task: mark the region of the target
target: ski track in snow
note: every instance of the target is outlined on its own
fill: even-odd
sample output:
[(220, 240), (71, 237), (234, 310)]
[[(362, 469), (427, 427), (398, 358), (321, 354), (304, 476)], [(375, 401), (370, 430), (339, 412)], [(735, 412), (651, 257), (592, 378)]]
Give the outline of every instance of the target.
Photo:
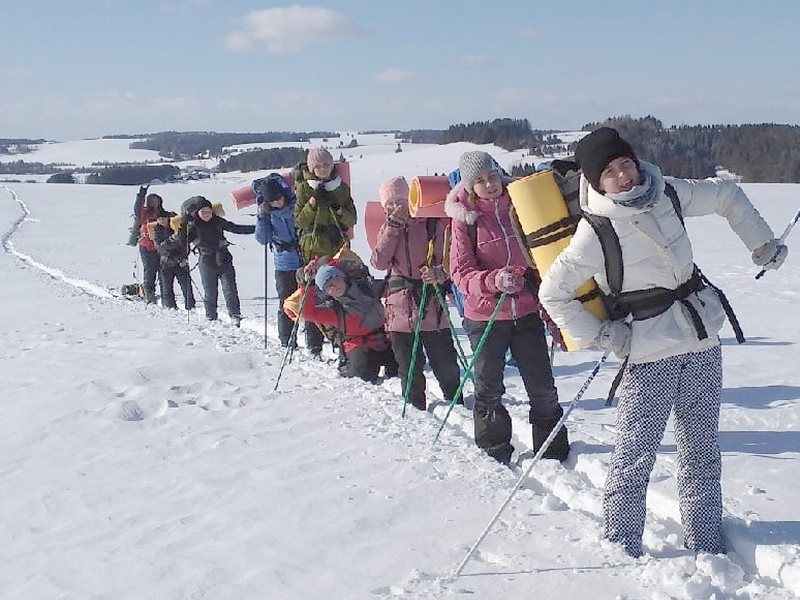
[[(613, 424), (585, 423), (577, 409), (568, 421), (573, 451), (565, 464), (540, 460), (459, 578), (415, 570), (403, 581), (371, 591), (374, 598), (449, 598), (472, 594), (466, 581), (481, 574), (538, 572), (518, 559), (518, 553), (503, 550), (509, 539), (523, 543), (532, 534), (525, 522), (533, 517), (554, 516), (547, 534), (564, 536), (566, 554), (571, 543), (598, 553), (597, 565), (585, 569), (619, 567), (626, 577), (637, 578), (653, 591), (668, 585), (682, 589), (688, 598), (708, 598), (716, 592), (718, 598), (792, 598), (767, 584), (776, 580), (800, 593), (800, 546), (761, 546), (748, 531), (749, 514), (730, 514), (740, 503), (726, 496), (724, 529), (729, 556), (696, 556), (683, 548), (675, 479), (676, 463), (674, 453), (659, 454), (648, 491), (647, 518), (643, 543), (648, 555), (632, 562), (618, 547), (602, 540), (602, 490), (614, 437)], [(358, 380), (339, 379), (333, 366), (309, 360), (300, 350), (277, 390), (266, 395), (281, 397), (290, 389), (327, 392), (322, 411), (344, 398), (363, 398), (338, 425), (347, 429), (366, 419), (375, 423), (367, 435), (379, 442), (386, 435), (408, 443), (409, 453), (397, 461), (417, 460), (419, 456), (436, 466), (441, 478), (458, 477), (467, 462), (478, 471), (481, 482), (476, 501), (491, 508), (499, 505), (529, 463), (526, 459), (513, 471), (496, 464), (473, 445), (471, 411), (455, 406), (436, 445), (420, 442), (414, 428), (429, 430), (431, 443), (448, 407), (428, 365), (425, 369), (430, 407), (425, 414), (409, 406), (406, 420), (399, 420), (401, 388), (396, 377), (376, 387)], [(264, 386), (255, 381), (251, 389), (224, 380), (192, 382), (207, 366), (178, 358), (169, 365), (153, 366), (130, 373), (133, 381), (113, 382), (100, 379), (84, 384), (119, 399), (114, 409), (108, 409), (108, 418), (137, 421), (163, 417), (180, 418), (185, 410), (218, 411), (244, 406), (264, 399)], [(241, 331), (228, 326), (223, 314), (216, 324), (191, 320), (188, 325), (226, 353), (215, 365), (220, 372), (233, 373), (280, 366), (282, 352), (273, 336), (266, 352), (260, 323), (243, 323)], [(103, 285), (74, 277), (15, 248), (12, 238), (31, 217), (29, 209), (14, 191), (4, 186), (22, 212), (0, 239), (4, 250), (23, 264), (49, 276), (63, 292), (76, 291), (104, 304), (108, 302), (179, 320), (187, 315), (122, 300)], [(515, 448), (519, 454), (531, 451), (527, 398), (522, 386), (509, 385), (504, 402), (512, 416)], [(589, 371), (566, 368), (560, 377), (557, 353), (554, 371), (563, 395), (563, 378), (574, 380), (576, 390)], [(464, 544), (453, 552), (454, 568), (480, 532), (464, 531)], [(565, 529), (557, 515), (568, 510), (573, 524)], [(671, 575), (665, 580), (664, 559), (669, 560)], [(672, 598), (653, 592), (653, 598)], [(467, 384), (465, 396), (473, 389)], [(571, 399), (562, 397), (562, 405)]]

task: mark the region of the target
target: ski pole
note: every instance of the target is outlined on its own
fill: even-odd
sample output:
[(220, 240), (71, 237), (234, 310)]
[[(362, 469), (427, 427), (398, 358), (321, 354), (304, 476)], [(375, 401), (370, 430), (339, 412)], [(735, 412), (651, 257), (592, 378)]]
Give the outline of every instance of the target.
[[(449, 313), (449, 309), (446, 301), (444, 297), (439, 284), (434, 284), (434, 290), (437, 296), (439, 302), (447, 319), (449, 328), (452, 336), (455, 342), (455, 346), (457, 351), (459, 361), (462, 368), (466, 370), (467, 366), (467, 359)], [(470, 379), (474, 382), (474, 377), (472, 373), (470, 373)]]
[(489, 333), (493, 326), (500, 308), (507, 297), (507, 293), (503, 292), (498, 300), (496, 305), (473, 353), (464, 375), (461, 379), (459, 386), (454, 394), (444, 418), (437, 431), (433, 444), (437, 442), (440, 434), (448, 418), (456, 403), (456, 400), (462, 392), (464, 386), (474, 367), (474, 365), (488, 338)]
[(268, 260), (269, 254), (267, 244), (264, 244), (264, 350), (267, 350), (267, 289), (269, 286), (269, 267)]
[(454, 572), (453, 577), (458, 577), (475, 551), (514, 496), (524, 481), (546, 451), (566, 421), (571, 412), (577, 405), (593, 380), (608, 357), (607, 352), (597, 362), (589, 376), (563, 414), (533, 458), (531, 463), (519, 478), (507, 497), (484, 530), (469, 550), (467, 554)]
[(409, 399), (410, 393), (420, 341), (420, 332), (425, 312), (425, 309), (430, 287), (429, 283), (423, 283), (421, 295), (415, 328), (410, 361), (406, 375), (406, 383), (403, 396), (404, 402), (401, 417), (405, 418), (407, 405)]
[(298, 310), (298, 314), (291, 332), (289, 342), (281, 362), (278, 375), (272, 391), (276, 391), (278, 387), (284, 369), (287, 363), (291, 362), (300, 322), (303, 309), (306, 299), (309, 294), (309, 286), (311, 281), (310, 277), (305, 284), (305, 292), (302, 296)]
[(759, 279), (767, 272), (766, 265), (768, 264), (776, 259), (780, 251), (780, 246), (786, 239), (793, 228), (800, 218), (800, 211), (799, 209), (793, 218), (786, 227), (779, 239), (777, 241), (777, 246), (774, 254), (761, 270), (755, 277), (755, 279)]

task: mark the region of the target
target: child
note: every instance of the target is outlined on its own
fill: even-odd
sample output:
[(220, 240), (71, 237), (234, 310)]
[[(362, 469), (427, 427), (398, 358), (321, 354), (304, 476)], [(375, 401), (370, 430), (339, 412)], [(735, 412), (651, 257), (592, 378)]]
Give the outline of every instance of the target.
[(380, 299), (372, 289), (372, 283), (366, 268), (358, 262), (346, 259), (323, 259), (308, 265), (305, 269), (305, 278), (313, 277), (313, 283), (302, 292), (309, 295), (304, 302), (302, 315), (308, 322), (335, 327), (335, 334), (344, 354), (344, 361), (339, 364), (339, 371), (343, 377), (359, 377), (368, 382), (376, 382), (381, 365), (385, 367), (385, 378), (397, 376), (398, 367), (391, 350), (384, 328), (384, 310)]
[[(294, 211), (296, 225), (300, 232), (300, 245), (301, 255), (305, 264), (319, 257), (334, 255), (347, 241), (347, 230), (357, 223), (357, 215), (349, 187), (342, 181), (337, 172), (332, 157), (328, 151), (322, 148), (313, 148), (308, 152), (307, 163), (300, 163), (293, 172), (297, 202)], [(319, 329), (306, 324), (306, 341), (310, 352), (318, 357), (322, 351), (323, 335)]]
[[(527, 267), (527, 263), (512, 226), (510, 199), (505, 188), (506, 182), (493, 158), (482, 150), (463, 153), (459, 161), (460, 181), (447, 196), (445, 208), (452, 221), (452, 240), (450, 256), (450, 273), (455, 284), (464, 295), (464, 328), (474, 350), (485, 329), (501, 293), (508, 293), (474, 367), (476, 379), (474, 415), (476, 444), (501, 463), (509, 463), (514, 449), (510, 442), (512, 433), (511, 419), (501, 401), (504, 390), (503, 381), (506, 352), (509, 348), (518, 366), (530, 403), (529, 421), (532, 425), (533, 448), (537, 451), (563, 414), (552, 374), (538, 299), (535, 292), (536, 277)], [(567, 429), (562, 427), (543, 456), (565, 461), (569, 451)]]
[(275, 284), (279, 299), (277, 322), (279, 339), (282, 346), (288, 347), (294, 322), (283, 312), (284, 300), (297, 290), (296, 272), (302, 265), (294, 222), (293, 210), (296, 202), (294, 194), (278, 173), (273, 173), (265, 179), (254, 182), (258, 207), (258, 212), (255, 235), (258, 242), (269, 247), (274, 252)]
[(170, 225), (170, 218), (177, 215), (173, 212), (167, 211), (160, 207), (156, 214), (158, 224), (154, 229), (154, 240), (160, 259), (160, 274), (162, 297), (162, 307), (177, 309), (173, 283), (177, 279), (183, 295), (186, 310), (192, 310), (195, 306), (195, 299), (193, 293), (188, 262), (188, 249), (185, 244), (181, 245), (173, 236), (173, 231)]
[[(379, 199), (386, 212), (386, 221), (380, 229), (377, 242), (372, 254), (371, 263), (376, 269), (387, 270), (386, 327), (394, 354), (399, 364), (402, 388), (405, 392), (408, 376), (412, 379), (409, 397), (410, 404), (421, 410), (426, 410), (424, 365), (426, 355), (448, 402), (452, 400), (460, 384), (460, 370), (447, 319), (434, 291), (430, 290), (421, 326), (418, 352), (413, 369), (410, 364), (417, 318), (423, 283), (440, 286), (449, 285), (449, 278), (443, 267), (445, 227), (438, 219), (418, 219), (409, 217), (408, 206), (409, 186), (403, 177), (395, 177), (384, 182), (379, 189)], [(429, 240), (433, 242), (433, 254), (428, 258)]]
[(151, 304), (156, 302), (155, 284), (159, 273), (160, 260), (154, 241), (148, 236), (147, 224), (156, 220), (157, 212), (163, 208), (163, 200), (158, 194), (152, 193), (147, 196), (143, 203), (137, 198), (134, 209), (139, 208), (139, 216), (140, 232), (138, 243), (143, 266), (143, 290), (146, 303)]
[[(617, 439), (609, 466), (604, 494), (604, 535), (634, 557), (641, 555), (648, 481), (671, 409), (675, 416), (675, 435), (678, 448), (678, 496), (684, 531), (684, 545), (691, 550), (718, 553), (725, 552), (721, 529), (721, 462), (718, 444), (718, 427), (722, 374), (721, 351), (718, 333), (725, 318), (718, 292), (704, 281), (694, 266), (691, 244), (676, 208), (685, 216), (722, 214), (753, 255), (755, 265), (776, 270), (788, 254), (740, 188), (731, 182), (714, 179), (698, 181), (664, 177), (657, 166), (638, 160), (630, 145), (611, 128), (600, 128), (580, 140), (575, 155), (582, 169), (580, 184), (580, 207), (587, 213), (608, 217), (619, 239), (623, 265), (623, 292), (635, 292), (640, 299), (649, 288), (651, 301), (646, 315), (633, 305), (617, 320), (599, 321), (574, 298), (577, 287), (593, 276), (603, 292), (609, 293), (603, 251), (592, 225), (583, 219), (570, 243), (550, 267), (541, 284), (540, 298), (553, 320), (581, 345), (595, 344), (629, 361), (622, 380), (617, 418)], [(677, 192), (676, 206), (668, 195)]]
[(240, 325), (241, 318), (240, 305), (232, 256), (227, 249), (229, 243), (224, 236), (225, 231), (240, 234), (252, 234), (255, 230), (255, 225), (238, 225), (214, 214), (211, 203), (203, 197), (192, 197), (188, 202), (193, 201), (194, 207), (176, 239), (184, 245), (193, 241), (200, 255), (199, 267), (204, 290), (204, 300), (206, 319), (217, 320), (218, 280), (221, 282), (222, 290), (229, 316), (236, 327)]

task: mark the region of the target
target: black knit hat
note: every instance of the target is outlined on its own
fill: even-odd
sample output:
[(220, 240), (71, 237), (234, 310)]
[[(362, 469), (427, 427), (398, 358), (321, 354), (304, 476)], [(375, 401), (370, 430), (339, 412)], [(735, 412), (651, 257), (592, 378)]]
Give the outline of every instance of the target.
[(599, 183), (601, 174), (611, 161), (619, 157), (628, 157), (634, 160), (638, 160), (630, 144), (620, 137), (619, 133), (614, 128), (602, 127), (593, 131), (578, 142), (575, 155), (577, 161), (584, 175), (590, 184), (595, 190), (599, 191)]

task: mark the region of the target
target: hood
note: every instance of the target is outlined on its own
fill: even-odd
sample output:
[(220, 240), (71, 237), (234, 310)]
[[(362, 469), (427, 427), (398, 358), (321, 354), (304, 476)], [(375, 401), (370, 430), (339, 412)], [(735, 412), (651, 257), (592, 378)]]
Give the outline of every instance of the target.
[(471, 208), (467, 205), (468, 192), (463, 184), (460, 181), (455, 187), (450, 190), (445, 200), (445, 212), (452, 220), (463, 222), (470, 225), (475, 223), (480, 213), (477, 209)]

